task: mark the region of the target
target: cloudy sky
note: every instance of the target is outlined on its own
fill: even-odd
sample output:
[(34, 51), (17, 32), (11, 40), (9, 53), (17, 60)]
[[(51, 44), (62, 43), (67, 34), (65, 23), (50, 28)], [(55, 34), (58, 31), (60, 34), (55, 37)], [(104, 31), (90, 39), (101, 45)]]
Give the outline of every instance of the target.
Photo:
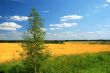
[(76, 39), (79, 40), (92, 39), (90, 40), (99, 39), (110, 39), (110, 0), (0, 0), (0, 40), (15, 40), (22, 39), (21, 36), (24, 31), (25, 33), (28, 23), (28, 17), (33, 7), (36, 8), (36, 9), (44, 20), (45, 22), (46, 39), (51, 40), (72, 40)]

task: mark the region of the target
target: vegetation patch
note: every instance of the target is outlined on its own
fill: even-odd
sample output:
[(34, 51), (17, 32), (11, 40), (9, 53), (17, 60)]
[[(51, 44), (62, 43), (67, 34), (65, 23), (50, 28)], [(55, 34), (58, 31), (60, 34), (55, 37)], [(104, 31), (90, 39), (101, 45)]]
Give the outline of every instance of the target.
[[(100, 53), (85, 54), (75, 55), (68, 55), (70, 56), (64, 55), (66, 56), (53, 57), (48, 59), (42, 63), (41, 69), (40, 69), (42, 73), (110, 73), (110, 52), (102, 52)], [(21, 61), (17, 62), (13, 62), (5, 64), (1, 64), (0, 67), (0, 71), (3, 71), (3, 73), (23, 73), (25, 69)]]

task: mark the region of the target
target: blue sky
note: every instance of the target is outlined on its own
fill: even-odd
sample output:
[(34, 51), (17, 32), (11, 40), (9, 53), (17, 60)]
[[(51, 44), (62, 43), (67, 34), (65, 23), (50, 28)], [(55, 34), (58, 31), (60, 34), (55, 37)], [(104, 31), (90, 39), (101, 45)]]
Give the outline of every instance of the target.
[(36, 8), (36, 9), (44, 20), (46, 34), (46, 38), (44, 39), (53, 40), (84, 40), (104, 39), (110, 39), (110, 0), (0, 0), (0, 40), (15, 40), (22, 39), (21, 35), (25, 32), (28, 24), (28, 17), (30, 13), (32, 8)]

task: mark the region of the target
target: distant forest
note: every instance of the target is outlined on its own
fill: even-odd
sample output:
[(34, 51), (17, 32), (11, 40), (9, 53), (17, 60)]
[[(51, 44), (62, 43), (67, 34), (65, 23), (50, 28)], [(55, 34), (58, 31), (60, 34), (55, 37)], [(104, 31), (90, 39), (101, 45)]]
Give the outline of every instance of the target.
[[(61, 44), (65, 42), (88, 42), (101, 43), (110, 43), (110, 40), (46, 40), (43, 42), (48, 43), (59, 43), (57, 44), (61, 43)], [(19, 43), (23, 42), (23, 40), (0, 40), (0, 43)]]

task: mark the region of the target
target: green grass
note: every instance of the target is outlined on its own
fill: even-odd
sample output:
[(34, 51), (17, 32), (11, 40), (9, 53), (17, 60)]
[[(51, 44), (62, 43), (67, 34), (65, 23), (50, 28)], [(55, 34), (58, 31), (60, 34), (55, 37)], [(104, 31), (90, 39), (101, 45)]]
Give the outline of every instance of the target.
[[(110, 52), (104, 52), (100, 53), (96, 53), (88, 54), (75, 55), (65, 56), (67, 55), (63, 56), (50, 58), (44, 62), (42, 64), (41, 71), (44, 73), (110, 73)], [(6, 71), (4, 73), (21, 73), (24, 71), (21, 71), (23, 67), (22, 63), (20, 62), (11, 62), (13, 63), (3, 64), (0, 66), (1, 67), (0, 69), (4, 68), (2, 69)], [(15, 71), (16, 70), (20, 71), (19, 72)], [(17, 68), (18, 66), (18, 69)], [(14, 72), (13, 71), (14, 69)]]
[(55, 58), (51, 59), (50, 59), (43, 63), (42, 69), (44, 73), (110, 73), (110, 68), (109, 70), (110, 66), (110, 53), (106, 52), (104, 53), (90, 54), (76, 55), (64, 56), (58, 57), (54, 59)]
[(24, 66), (23, 65), (21, 61), (16, 61), (18, 62), (14, 61), (13, 62), (3, 63), (5, 64), (0, 64), (0, 73), (23, 73)]

